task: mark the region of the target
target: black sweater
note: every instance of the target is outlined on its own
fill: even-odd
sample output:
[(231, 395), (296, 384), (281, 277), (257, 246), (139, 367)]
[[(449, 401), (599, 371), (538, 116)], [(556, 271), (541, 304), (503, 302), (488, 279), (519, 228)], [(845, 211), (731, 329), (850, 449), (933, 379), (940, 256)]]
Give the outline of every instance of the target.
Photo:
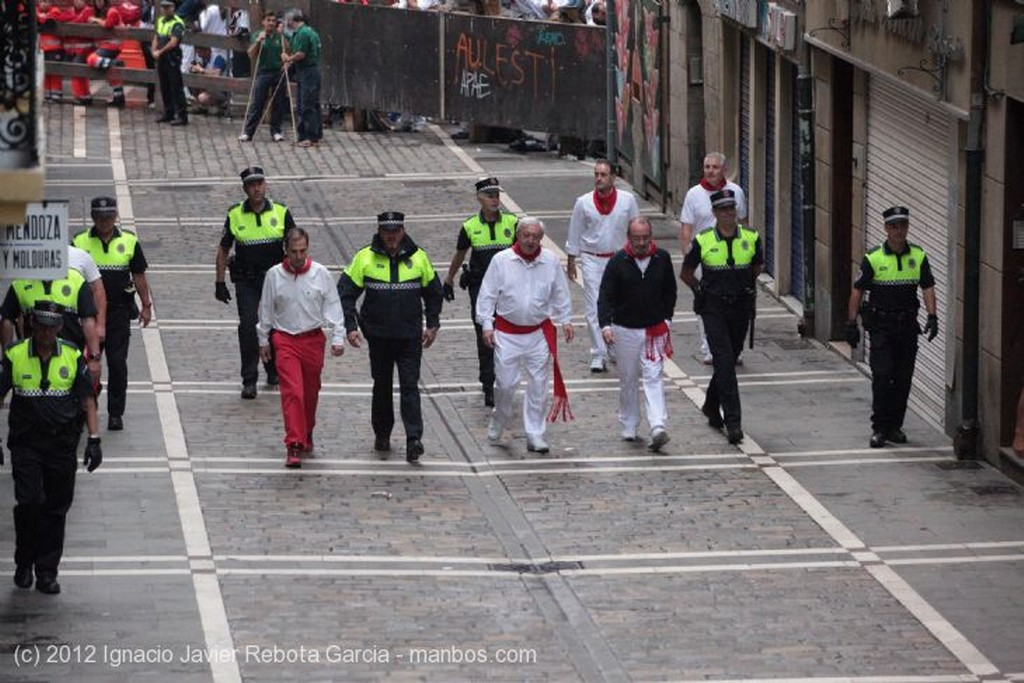
[(645, 328), (672, 318), (677, 296), (676, 276), (668, 252), (658, 248), (650, 259), (646, 270), (642, 273), (634, 259), (623, 250), (618, 251), (608, 262), (600, 287), (598, 306), (598, 320), (602, 328), (613, 324), (628, 328)]

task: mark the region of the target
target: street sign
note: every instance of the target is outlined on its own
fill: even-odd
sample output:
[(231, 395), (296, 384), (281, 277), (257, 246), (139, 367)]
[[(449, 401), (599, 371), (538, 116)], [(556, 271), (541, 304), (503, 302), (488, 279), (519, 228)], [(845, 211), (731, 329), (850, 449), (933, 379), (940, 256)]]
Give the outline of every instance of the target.
[(45, 201), (41, 203), (28, 203), (26, 211), (26, 221), (22, 224), (4, 225), (0, 231), (0, 279), (27, 279), (50, 280), (62, 279), (67, 276), (69, 235), (68, 206), (67, 201)]

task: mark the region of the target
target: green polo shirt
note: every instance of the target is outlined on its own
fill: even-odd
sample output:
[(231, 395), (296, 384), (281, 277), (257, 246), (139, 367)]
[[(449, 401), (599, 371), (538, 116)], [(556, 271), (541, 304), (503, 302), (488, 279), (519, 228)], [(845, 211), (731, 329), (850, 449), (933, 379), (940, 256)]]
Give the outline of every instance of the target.
[[(257, 67), (257, 71), (280, 71), (282, 66), (282, 53), (283, 43), (282, 36), (275, 32), (263, 42), (263, 45), (259, 54), (259, 61)], [(255, 44), (262, 33), (262, 31), (250, 35), (250, 42)]]
[(319, 35), (308, 24), (304, 24), (299, 29), (295, 31), (290, 40), (290, 44), (292, 53), (296, 53), (301, 52), (305, 54), (305, 58), (300, 62), (296, 62), (296, 65), (305, 67), (318, 65), (321, 52), (321, 41)]

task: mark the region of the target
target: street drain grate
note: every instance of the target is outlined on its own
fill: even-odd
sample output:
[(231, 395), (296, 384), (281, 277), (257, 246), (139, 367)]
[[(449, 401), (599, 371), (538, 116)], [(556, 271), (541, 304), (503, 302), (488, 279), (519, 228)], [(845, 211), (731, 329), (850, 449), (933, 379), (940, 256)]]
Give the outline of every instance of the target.
[(939, 469), (946, 470), (977, 470), (983, 468), (979, 462), (967, 460), (968, 461), (960, 461), (940, 462), (935, 464)]
[(1019, 488), (1012, 485), (998, 484), (1000, 485), (987, 485), (971, 487), (972, 491), (981, 496), (1002, 495), (1018, 496), (1022, 494)]
[(502, 563), (489, 565), (489, 569), (495, 571), (508, 572), (512, 572), (524, 574), (539, 574), (552, 573), (564, 570), (579, 569), (583, 568), (582, 562), (576, 561), (556, 561), (537, 564), (533, 563)]

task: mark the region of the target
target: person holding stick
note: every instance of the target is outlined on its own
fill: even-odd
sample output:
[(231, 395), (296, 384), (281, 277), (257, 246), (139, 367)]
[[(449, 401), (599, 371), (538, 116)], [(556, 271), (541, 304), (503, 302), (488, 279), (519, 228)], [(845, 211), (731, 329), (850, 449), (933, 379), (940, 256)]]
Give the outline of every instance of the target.
[[(318, 145), (322, 137), (322, 124), (320, 108), (320, 96), (321, 78), (319, 64), (321, 53), (321, 40), (319, 34), (308, 25), (304, 14), (298, 12), (291, 17), (291, 25), (294, 30), (290, 42), (290, 52), (282, 58), (285, 69), (294, 67), (294, 77), (298, 87), (298, 110), (299, 122), (295, 144), (300, 147), (309, 147)], [(290, 86), (290, 80), (286, 73), (286, 85)]]
[(266, 108), (270, 108), (270, 128), (273, 141), (280, 142), (285, 139), (281, 129), (285, 117), (287, 92), (284, 87), (285, 78), (282, 69), (282, 54), (287, 45), (287, 40), (283, 34), (283, 24), (272, 9), (264, 13), (262, 20), (262, 31), (251, 35), (249, 47), (247, 53), (256, 66), (242, 133), (237, 137), (240, 142), (247, 142), (252, 140), (258, 127), (267, 116)]

